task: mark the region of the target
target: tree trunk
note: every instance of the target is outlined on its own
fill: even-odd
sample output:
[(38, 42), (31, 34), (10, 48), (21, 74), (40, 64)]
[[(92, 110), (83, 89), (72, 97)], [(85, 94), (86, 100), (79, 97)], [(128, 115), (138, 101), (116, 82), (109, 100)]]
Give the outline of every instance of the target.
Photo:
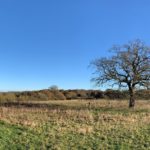
[(130, 97), (129, 104), (129, 108), (133, 108), (135, 105), (135, 101), (134, 92), (134, 88), (130, 88), (129, 91)]

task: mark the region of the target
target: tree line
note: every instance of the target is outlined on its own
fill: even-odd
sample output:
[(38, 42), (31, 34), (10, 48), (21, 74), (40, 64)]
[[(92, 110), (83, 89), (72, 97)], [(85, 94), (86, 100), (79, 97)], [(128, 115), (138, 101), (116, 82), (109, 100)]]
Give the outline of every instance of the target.
[[(94, 100), (92, 99), (99, 100), (103, 99), (120, 100), (124, 100), (129, 98), (129, 91), (127, 90), (122, 91), (120, 90), (115, 90), (109, 89), (105, 91), (97, 90), (75, 90), (54, 90), (46, 89), (44, 90), (34, 91), (16, 92), (4, 92), (0, 93), (0, 102), (19, 101), (38, 101), (44, 100), (42, 101), (55, 100), (73, 100), (77, 99), (82, 100)], [(135, 96), (136, 99), (146, 100), (150, 100), (150, 90), (137, 90)]]

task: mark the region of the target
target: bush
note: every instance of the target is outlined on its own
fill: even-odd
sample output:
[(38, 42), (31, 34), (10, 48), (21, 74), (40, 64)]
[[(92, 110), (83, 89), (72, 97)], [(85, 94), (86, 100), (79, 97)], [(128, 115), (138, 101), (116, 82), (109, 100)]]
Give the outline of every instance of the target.
[(65, 91), (64, 94), (66, 98), (66, 99), (70, 100), (73, 99), (77, 99), (78, 97), (76, 92), (74, 91), (73, 91), (67, 90), (69, 91)]
[(137, 93), (135, 95), (136, 99), (142, 99), (149, 100), (150, 98), (150, 90), (139, 90), (135, 92)]
[(105, 91), (104, 94), (106, 99), (128, 99), (129, 97), (128, 91), (124, 91), (114, 90), (109, 89)]
[(54, 97), (54, 100), (65, 100), (66, 98), (63, 93), (57, 90), (53, 90), (51, 91)]

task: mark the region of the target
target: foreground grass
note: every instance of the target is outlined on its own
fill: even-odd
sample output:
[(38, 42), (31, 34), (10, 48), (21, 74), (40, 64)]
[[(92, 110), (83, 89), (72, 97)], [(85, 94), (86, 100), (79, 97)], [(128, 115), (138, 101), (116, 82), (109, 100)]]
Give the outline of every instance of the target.
[(108, 101), (104, 100), (96, 101), (88, 102), (90, 101), (83, 101), (61, 101), (22, 103), (6, 103), (0, 105), (0, 149), (54, 149), (58, 150), (77, 149), (117, 149), (128, 150), (126, 149), (146, 150), (150, 149), (150, 101), (138, 101), (135, 109), (127, 109), (127, 101)]

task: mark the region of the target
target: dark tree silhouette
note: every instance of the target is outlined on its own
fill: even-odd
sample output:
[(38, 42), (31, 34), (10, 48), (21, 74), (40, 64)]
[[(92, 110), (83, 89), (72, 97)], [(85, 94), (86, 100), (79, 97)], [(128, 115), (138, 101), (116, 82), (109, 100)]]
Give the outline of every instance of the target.
[(108, 58), (107, 57), (103, 58), (95, 59), (95, 60), (91, 62), (91, 64), (94, 68), (96, 71), (93, 73), (97, 76), (94, 76), (91, 80), (95, 82), (97, 86), (100, 86), (104, 84), (109, 82), (112, 86), (116, 84), (120, 87), (127, 87), (129, 91), (130, 97), (129, 103), (129, 107), (134, 107), (135, 105), (135, 99), (134, 94), (137, 87), (143, 87), (150, 88), (150, 47), (146, 46), (141, 40), (136, 40), (121, 46), (115, 46), (110, 50), (112, 51), (114, 55)]

